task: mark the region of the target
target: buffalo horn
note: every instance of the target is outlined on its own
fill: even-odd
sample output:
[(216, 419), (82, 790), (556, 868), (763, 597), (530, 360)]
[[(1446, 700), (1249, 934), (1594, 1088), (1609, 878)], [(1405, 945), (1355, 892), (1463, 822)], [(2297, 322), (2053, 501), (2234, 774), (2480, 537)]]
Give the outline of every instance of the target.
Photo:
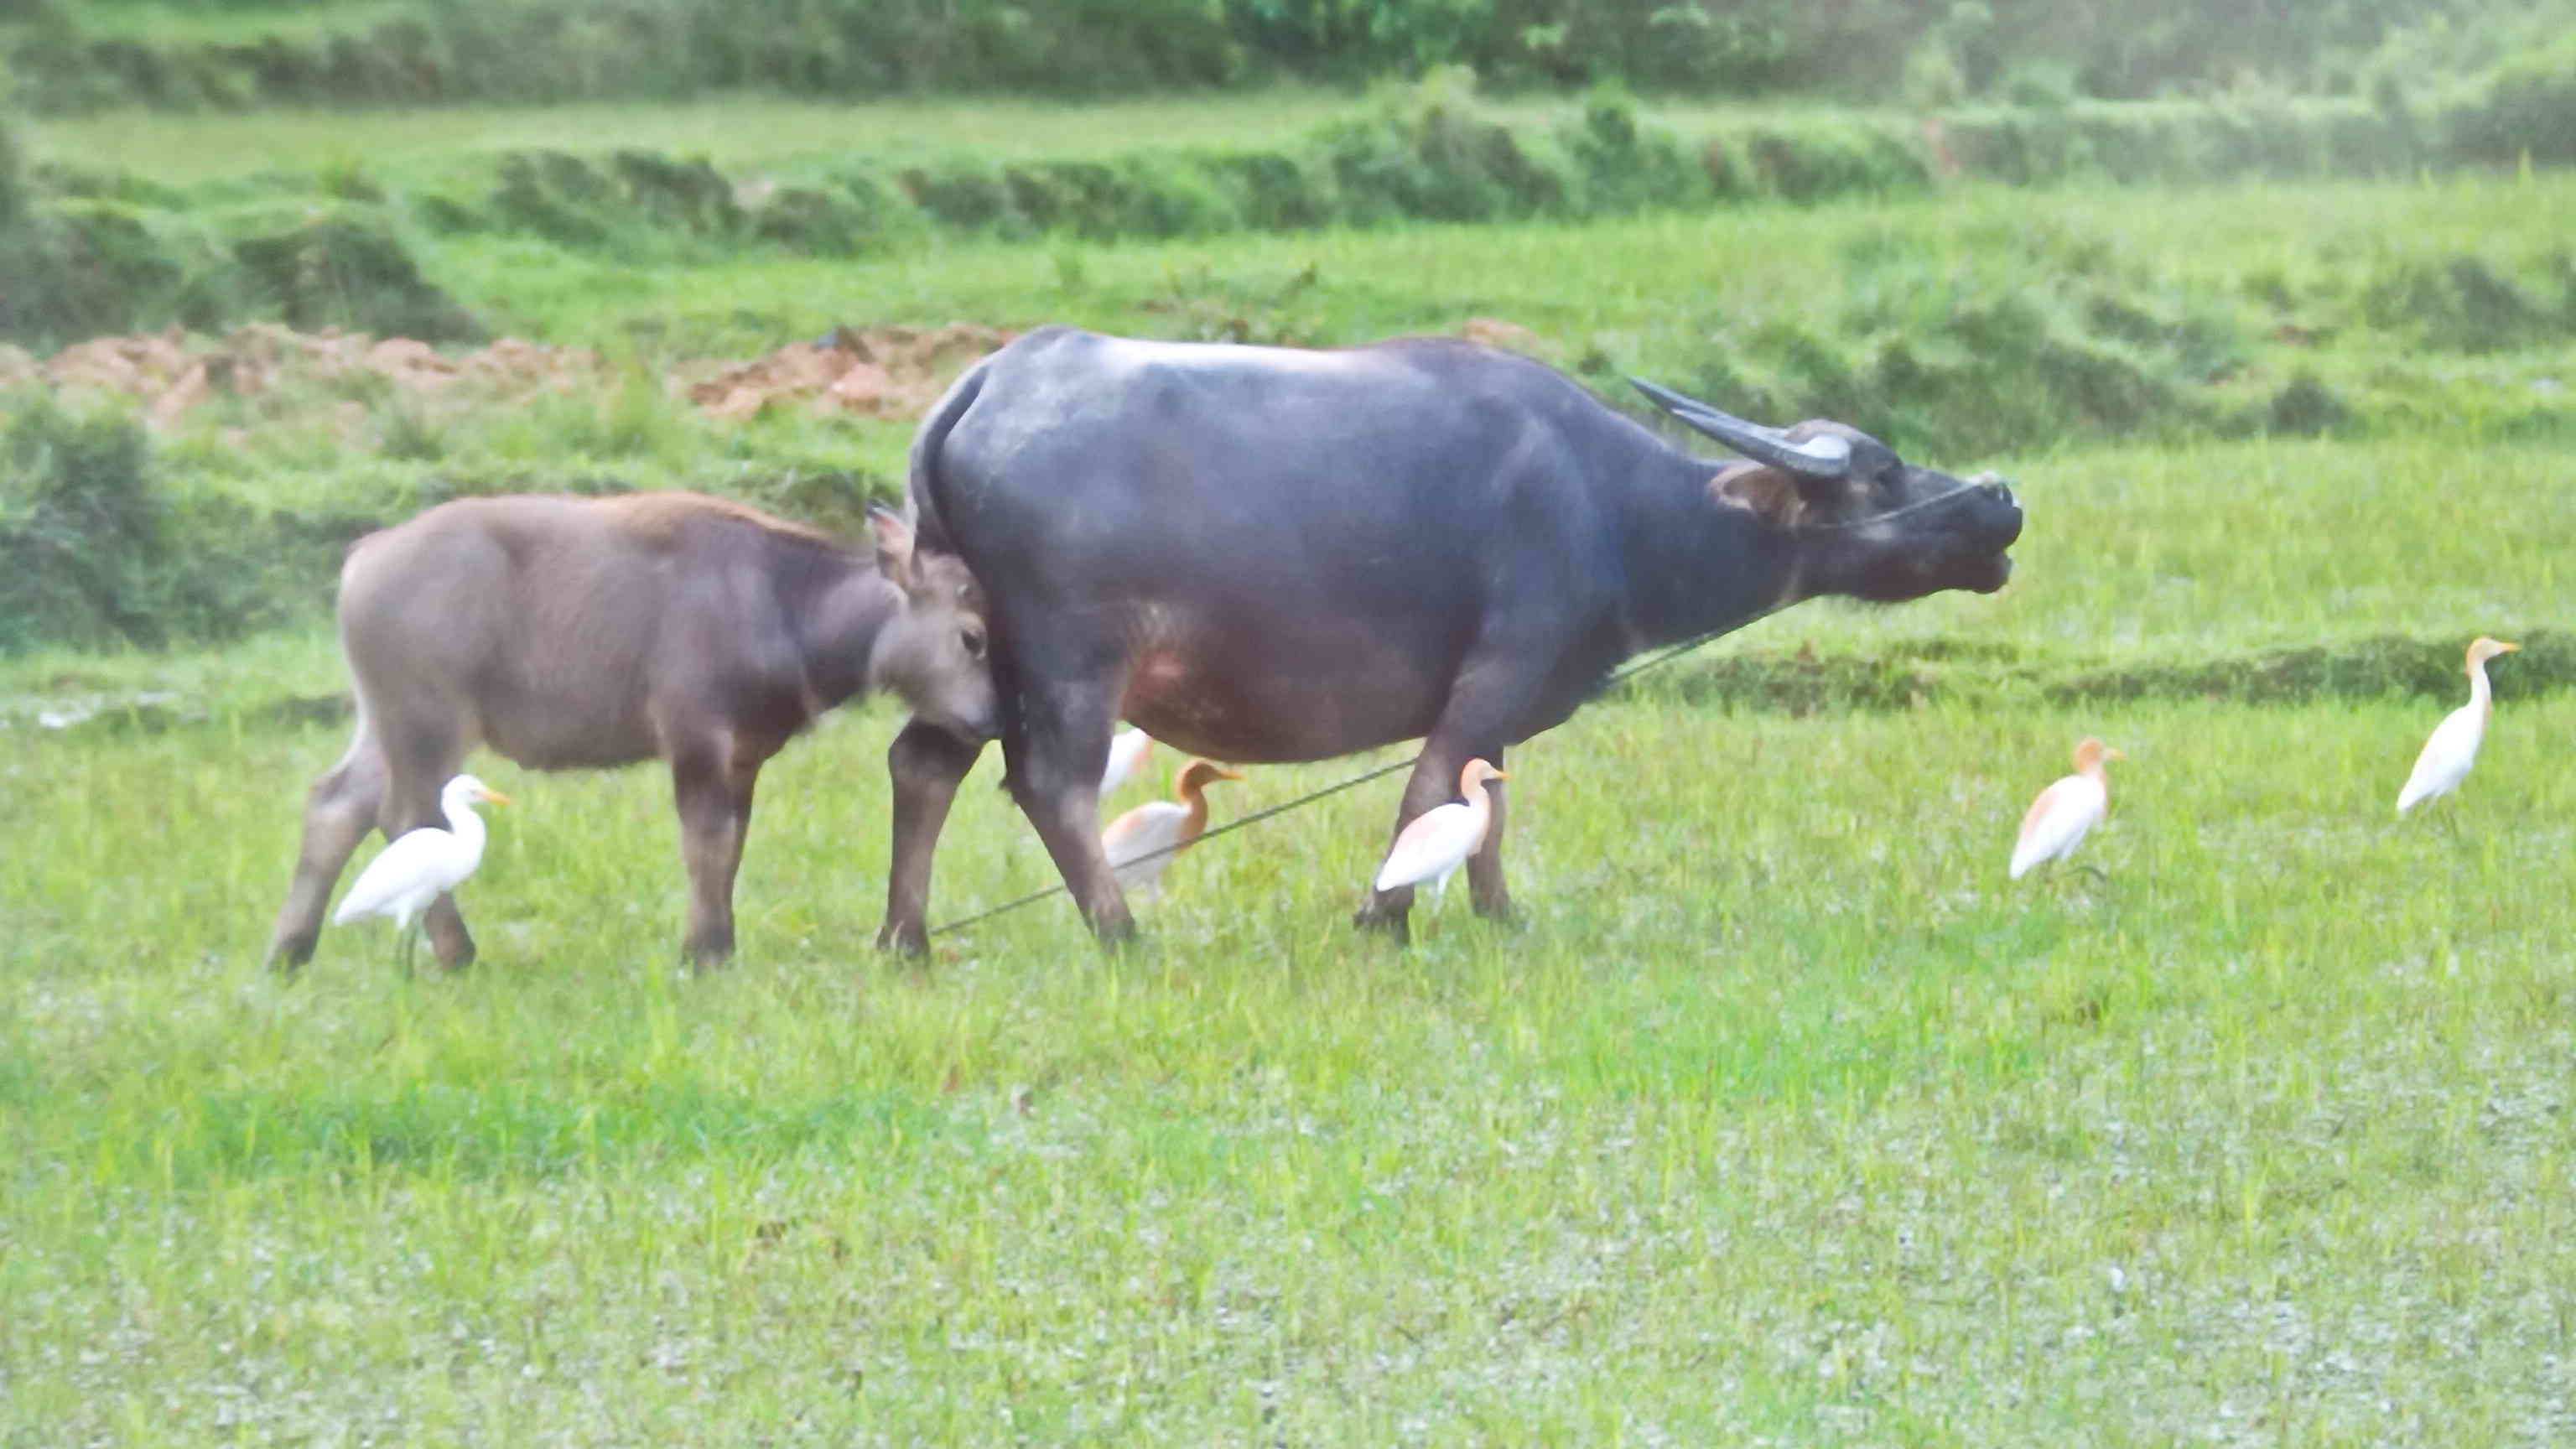
[(1791, 440), (1783, 430), (1742, 420), (1706, 404), (1633, 376), (1626, 379), (1662, 409), (1695, 430), (1714, 439), (1750, 459), (1816, 479), (1838, 479), (1849, 473), (1851, 445), (1841, 437), (1825, 436), (1799, 441)]

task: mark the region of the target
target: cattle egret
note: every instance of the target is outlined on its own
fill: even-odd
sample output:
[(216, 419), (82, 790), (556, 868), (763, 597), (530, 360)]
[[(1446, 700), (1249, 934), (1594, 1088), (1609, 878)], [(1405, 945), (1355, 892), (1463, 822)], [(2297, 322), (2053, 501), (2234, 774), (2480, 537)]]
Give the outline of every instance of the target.
[(1430, 881), (1436, 897), (1444, 892), (1447, 879), (1483, 845), (1492, 817), (1492, 802), (1485, 788), (1485, 781), (1506, 779), (1507, 775), (1479, 757), (1467, 762), (1460, 777), (1461, 801), (1440, 805), (1411, 820), (1400, 832), (1374, 880), (1374, 889), (1381, 892)]
[(1151, 753), (1154, 741), (1141, 730), (1131, 728), (1116, 735), (1111, 743), (1099, 793), (1104, 799), (1137, 773)]
[(2518, 644), (2480, 636), (2468, 646), (2465, 669), (2471, 684), (2470, 702), (2448, 714), (2427, 740), (2396, 802), (2397, 814), (2405, 816), (2414, 806), (2452, 793), (2465, 779), (2473, 765), (2492, 711), (2491, 687), (2484, 667), (2490, 658), (2520, 649)]
[(1178, 776), (1175, 800), (1149, 802), (1121, 814), (1104, 830), (1101, 843), (1121, 888), (1158, 895), (1160, 876), (1175, 855), (1198, 840), (1207, 825), (1208, 805), (1202, 792), (1206, 784), (1216, 780), (1241, 780), (1241, 773), (1207, 760), (1192, 760)]
[(2099, 824), (2107, 812), (2107, 784), (2103, 767), (2106, 760), (2126, 758), (2119, 750), (2109, 748), (2096, 738), (2086, 737), (2072, 751), (2076, 773), (2057, 780), (2039, 794), (2024, 817), (2009, 864), (2009, 878), (2019, 879), (2040, 863), (2069, 857), (2093, 827)]
[(470, 774), (459, 774), (442, 787), (440, 803), (448, 828), (420, 827), (400, 835), (364, 869), (336, 911), (332, 920), (342, 925), (372, 914), (392, 917), (408, 948), (413, 920), (435, 900), (467, 879), (478, 866), (486, 845), (486, 828), (472, 807), (477, 802), (511, 803)]

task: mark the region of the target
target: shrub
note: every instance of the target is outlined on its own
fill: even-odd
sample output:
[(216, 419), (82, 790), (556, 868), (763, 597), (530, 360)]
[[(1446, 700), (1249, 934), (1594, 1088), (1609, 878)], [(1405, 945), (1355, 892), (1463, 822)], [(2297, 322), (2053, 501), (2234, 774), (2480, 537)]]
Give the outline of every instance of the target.
[(145, 476), (146, 443), (141, 427), (129, 418), (112, 413), (74, 414), (43, 398), (17, 416), (0, 443), (0, 650), (17, 651), (47, 642), (97, 649), (121, 643), (157, 644), (165, 638), (155, 600), (165, 556), (162, 509)]
[(422, 277), (410, 253), (379, 217), (357, 209), (314, 215), (284, 229), (235, 241), (233, 251), (251, 286), (267, 305), (261, 308), (304, 330), (332, 327), (433, 341), (474, 339), (482, 334), (478, 323), (442, 291)]
[(27, 209), (24, 178), (20, 157), (13, 138), (5, 124), (0, 124), (0, 231), (16, 226), (23, 218)]
[(1601, 93), (1588, 100), (1581, 119), (1560, 129), (1556, 142), (1575, 172), (1582, 214), (1599, 215), (1705, 204), (1715, 189), (1713, 180), (1687, 147), (1669, 135), (1640, 128), (1631, 101), (1616, 93)]
[(25, 214), (15, 227), (0, 229), (0, 335), (34, 345), (56, 344), (103, 332), (141, 330), (177, 322), (198, 326), (236, 312), (243, 303), (228, 259), (213, 238), (194, 220), (111, 202), (73, 201)]

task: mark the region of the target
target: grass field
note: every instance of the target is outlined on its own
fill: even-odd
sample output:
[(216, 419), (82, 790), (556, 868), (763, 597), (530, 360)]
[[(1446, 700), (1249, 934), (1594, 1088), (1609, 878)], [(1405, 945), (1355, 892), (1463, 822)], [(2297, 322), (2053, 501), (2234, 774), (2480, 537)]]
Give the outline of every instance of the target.
[[(700, 101), (388, 111), (253, 112), (201, 116), (138, 110), (26, 120), (23, 133), (33, 160), (116, 167), (165, 184), (186, 185), (272, 170), (314, 170), (360, 163), (377, 175), (437, 170), (481, 153), (548, 148), (590, 155), (628, 147), (700, 156), (727, 170), (813, 161), (912, 164), (948, 153), (1016, 161), (1161, 150), (1284, 145), (1324, 122), (1363, 114), (1372, 101), (1361, 91), (1282, 85), (1251, 94), (1145, 97), (1079, 104), (1017, 97), (927, 98), (843, 103), (730, 95)], [(1830, 105), (1775, 99), (1757, 105), (1653, 100), (1639, 106), (1641, 119), (1685, 133), (1756, 116), (1837, 113)], [(1559, 122), (1582, 112), (1577, 101), (1538, 95), (1484, 99), (1479, 112), (1509, 123)]]
[[(2558, 696), (2507, 711), (2454, 835), (2386, 812), (2429, 710), (2156, 705), (2106, 714), (1722, 715), (1646, 702), (1601, 706), (1517, 757), (1514, 850), (1528, 928), (1495, 932), (1449, 901), (1408, 954), (1354, 940), (1342, 922), (1379, 839), (1385, 791), (1363, 792), (1188, 858), (1142, 956), (1099, 958), (1058, 903), (990, 924), (917, 973), (867, 953), (882, 865), (881, 717), (844, 719), (776, 770), (746, 872), (743, 964), (709, 981), (673, 971), (679, 885), (662, 791), (651, 774), (521, 779), (469, 901), (488, 955), (463, 979), (397, 977), (383, 932), (336, 931), (303, 981), (279, 982), (254, 963), (304, 776), (337, 747), (332, 735), (193, 732), (21, 754), (9, 782), (15, 927), (6, 951), (8, 1410), (19, 1442), (328, 1438), (362, 1424), (414, 1442), (1179, 1441), (2161, 1443), (2549, 1442), (2566, 1421), (2568, 980), (2572, 792), (2550, 759), (2576, 713)], [(2108, 874), (2006, 888), (1999, 861), (2019, 805), (2084, 729), (2125, 744), (2114, 825), (2087, 852)], [(943, 863), (951, 910), (1043, 881), (1044, 859), (996, 794), (970, 789)], [(1333, 774), (1267, 770), (1225, 800), (1231, 814)]]
[[(2032, 516), (2009, 590), (1890, 609), (1805, 605), (1638, 683), (1514, 754), (1510, 860), (1520, 928), (1425, 904), (1406, 952), (1348, 930), (1398, 787), (1388, 779), (1212, 843), (1176, 863), (1142, 951), (1104, 958), (1058, 899), (945, 938), (926, 966), (880, 959), (889, 711), (837, 715), (769, 770), (739, 893), (743, 959), (707, 978), (677, 970), (683, 888), (664, 779), (481, 771), (514, 798), (463, 901), (485, 957), (463, 976), (398, 975), (388, 929), (332, 929), (301, 979), (259, 965), (307, 784), (345, 740), (288, 703), (340, 687), (320, 623), (178, 655), (27, 654), (0, 671), (0, 1445), (282, 1443), (2561, 1444), (2576, 1434), (2576, 1072), (2576, 691), (2576, 505), (2559, 411), (2576, 346), (2538, 322), (2493, 348), (2432, 341), (2373, 282), (2482, 257), (2549, 308), (2566, 177), (2155, 193), (1991, 192), (1594, 225), (1408, 229), (1130, 247), (981, 244), (863, 264), (616, 265), (523, 241), (431, 249), (438, 281), (503, 324), (642, 368), (859, 321), (1089, 324), (1336, 342), (1504, 316), (1597, 381), (1632, 365), (1695, 386), (1731, 338), (1813, 310), (1880, 337), (1961, 301), (2097, 275), (2233, 319), (2245, 351), (2211, 388), (2256, 397), (2309, 370), (2369, 409), (2346, 437), (2090, 437), (1932, 461), (2011, 472)], [(797, 415), (730, 430), (655, 404), (630, 375), (610, 392), (407, 422), (404, 448), (322, 414), (390, 419), (385, 396), (273, 399), (164, 433), (157, 466), (267, 506), (333, 508), (565, 476), (727, 487), (790, 465), (893, 475), (905, 428)], [(2390, 815), (2413, 751), (2465, 688), (2362, 668), (2393, 640), (2454, 653), (2479, 631), (2533, 642), (2498, 665), (2495, 732), (2448, 822)], [(2086, 732), (2128, 750), (2084, 872), (2007, 884), (2002, 865), (2020, 810)], [(931, 914), (945, 921), (1053, 880), (986, 761), (959, 800)], [(1912, 659), (1924, 687), (1894, 707), (1774, 709), (1709, 697), (1732, 663), (1793, 666), (1808, 646), (1827, 660)], [(2306, 648), (2354, 663), (2352, 696), (2256, 705), (2236, 682), (2176, 684), (2188, 666)], [(763, 148), (814, 107), (624, 114), (654, 145)], [(327, 165), (315, 121), (251, 117), (153, 164), (211, 168), (227, 149)], [(1390, 753), (1218, 786), (1220, 821), (1339, 779)], [(426, 119), (423, 167), (528, 121), (461, 112)], [(36, 710), (105, 701), (104, 717), (63, 731), (29, 727)]]

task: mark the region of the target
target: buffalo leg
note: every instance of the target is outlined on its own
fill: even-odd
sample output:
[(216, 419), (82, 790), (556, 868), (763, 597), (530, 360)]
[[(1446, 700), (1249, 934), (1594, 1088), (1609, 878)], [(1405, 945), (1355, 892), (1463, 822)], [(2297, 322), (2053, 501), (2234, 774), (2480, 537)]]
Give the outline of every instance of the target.
[[(461, 764), (462, 750), (453, 737), (442, 735), (434, 740), (424, 735), (399, 757), (390, 755), (394, 747), (388, 742), (390, 778), (379, 820), (389, 841), (410, 830), (427, 826), (446, 828), (438, 797), (443, 786)], [(423, 913), (423, 930), (436, 958), (447, 971), (462, 970), (474, 961), (477, 949), (451, 893), (441, 893)]]
[(886, 916), (877, 938), (877, 947), (914, 955), (926, 954), (928, 901), (935, 849), (957, 789), (981, 752), (981, 742), (964, 740), (949, 731), (910, 721), (890, 745), (887, 760), (893, 800), (892, 850), (888, 875)]
[[(1437, 732), (1426, 741), (1409, 777), (1389, 845), (1416, 817), (1456, 797), (1458, 778), (1469, 755), (1459, 752), (1458, 746)], [(1387, 891), (1372, 891), (1355, 916), (1354, 925), (1364, 929), (1380, 931), (1400, 942), (1409, 940), (1409, 913), (1416, 893), (1413, 886), (1401, 886)], [(1370, 868), (1372, 881), (1377, 867), (1373, 862)]]
[(673, 771), (684, 862), (691, 886), (690, 917), (684, 950), (692, 962), (702, 968), (720, 965), (734, 953), (733, 892), (750, 816), (759, 764), (743, 766), (726, 761), (711, 752), (690, 752), (674, 757)]
[(1113, 682), (1040, 683), (1025, 685), (1020, 696), (1021, 754), (1014, 783), (1018, 801), (1038, 833), (1086, 921), (1103, 944), (1120, 944), (1134, 937), (1135, 927), (1101, 842), (1098, 814), (1099, 783), (1114, 725), (1118, 690)]
[[(1459, 776), (1468, 760), (1482, 758), (1500, 768), (1511, 722), (1525, 717), (1528, 689), (1540, 681), (1526, 679), (1513, 663), (1516, 658), (1545, 657), (1543, 649), (1494, 649), (1483, 667), (1471, 656), (1461, 675), (1504, 682), (1453, 699), (1426, 741), (1408, 782), (1390, 841), (1422, 813), (1457, 798)], [(1487, 784), (1494, 810), (1484, 843), (1467, 864), (1475, 907), (1480, 915), (1503, 916), (1511, 909), (1500, 863), (1503, 810), (1500, 787)], [(1373, 891), (1353, 920), (1358, 927), (1385, 931), (1399, 940), (1409, 939), (1408, 917), (1414, 893), (1409, 886), (1383, 892)]]
[(356, 847), (377, 824), (387, 787), (386, 766), (364, 722), (344, 757), (312, 786), (305, 813), (298, 860), (288, 894), (275, 923), (268, 953), (269, 965), (291, 971), (307, 963), (313, 954), (329, 896)]
[[(1515, 918), (1501, 865), (1501, 847), (1505, 826), (1507, 785), (1501, 781), (1488, 781), (1485, 786), (1490, 805), (1490, 821), (1484, 840), (1466, 864), (1473, 908), (1480, 917), (1505, 922)], [(1499, 751), (1485, 758), (1498, 768), (1504, 767)]]

